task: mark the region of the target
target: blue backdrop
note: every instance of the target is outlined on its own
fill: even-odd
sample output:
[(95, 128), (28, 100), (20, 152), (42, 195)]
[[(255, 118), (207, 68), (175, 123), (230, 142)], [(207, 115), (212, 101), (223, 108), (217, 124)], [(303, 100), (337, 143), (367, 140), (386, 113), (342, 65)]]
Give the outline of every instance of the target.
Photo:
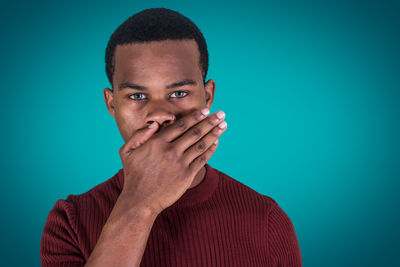
[(103, 88), (109, 86), (105, 73), (104, 54), (108, 39), (116, 27), (132, 14), (151, 7), (166, 7), (179, 11), (194, 21), (202, 31), (209, 46), (210, 64), (208, 77), (216, 81), (216, 96), (212, 112), (221, 109), (227, 113), (228, 130), (220, 139), (219, 147), (209, 164), (256, 190), (275, 199), (292, 220), (296, 230), (305, 266), (395, 266), (400, 249), (399, 190), (400, 167), (399, 146), (400, 8), (399, 1), (215, 1), (208, 1), (75, 1), (16, 1), (1, 5), (1, 52), (2, 112), (1, 195), (2, 211), (1, 228), (1, 258), (4, 266), (40, 266), (39, 247), (42, 230), (48, 213), (58, 199), (84, 192), (114, 175), (121, 167), (118, 149), (124, 144), (113, 119), (107, 112), (102, 95)]

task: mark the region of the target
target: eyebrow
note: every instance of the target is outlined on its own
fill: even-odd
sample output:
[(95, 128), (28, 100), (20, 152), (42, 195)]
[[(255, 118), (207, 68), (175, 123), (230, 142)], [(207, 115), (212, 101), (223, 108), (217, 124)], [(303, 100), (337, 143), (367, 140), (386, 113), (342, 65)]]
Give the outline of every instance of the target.
[[(119, 90), (128, 89), (126, 88), (140, 90), (144, 91), (148, 90), (148, 88), (144, 86), (136, 84), (129, 82), (124, 82), (119, 85)], [(184, 79), (184, 80), (177, 82), (171, 84), (166, 86), (166, 89), (171, 89), (186, 85), (197, 85), (197, 82), (193, 80), (189, 79)]]

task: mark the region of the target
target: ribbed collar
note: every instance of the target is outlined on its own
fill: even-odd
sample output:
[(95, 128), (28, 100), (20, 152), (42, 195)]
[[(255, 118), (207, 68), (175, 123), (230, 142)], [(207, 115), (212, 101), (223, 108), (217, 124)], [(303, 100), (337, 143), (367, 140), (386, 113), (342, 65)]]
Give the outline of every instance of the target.
[[(170, 209), (174, 207), (194, 205), (201, 202), (206, 201), (214, 192), (218, 186), (219, 180), (219, 174), (217, 170), (213, 168), (208, 164), (205, 164), (206, 171), (204, 179), (196, 186), (187, 190), (174, 204), (166, 209)], [(124, 181), (124, 170), (120, 169), (117, 174), (118, 186), (120, 191), (122, 190)]]

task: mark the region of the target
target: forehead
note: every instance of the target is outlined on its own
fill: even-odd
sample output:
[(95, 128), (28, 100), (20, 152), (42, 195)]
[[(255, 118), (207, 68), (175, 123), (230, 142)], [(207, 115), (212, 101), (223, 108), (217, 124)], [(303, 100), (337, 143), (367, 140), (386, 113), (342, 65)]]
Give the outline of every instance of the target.
[(165, 40), (163, 41), (155, 41), (143, 43), (137, 43), (117, 46), (114, 54), (115, 62), (114, 78), (119, 81), (123, 80), (148, 81), (149, 79), (160, 78), (176, 80), (182, 78), (201, 79), (201, 72), (199, 62), (200, 55), (197, 44), (194, 40)]

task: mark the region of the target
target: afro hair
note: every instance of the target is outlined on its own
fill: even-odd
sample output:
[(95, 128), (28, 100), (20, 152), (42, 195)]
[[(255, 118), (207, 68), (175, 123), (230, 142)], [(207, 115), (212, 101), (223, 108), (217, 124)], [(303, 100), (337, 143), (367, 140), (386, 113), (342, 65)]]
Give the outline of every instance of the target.
[(175, 11), (165, 8), (149, 8), (133, 15), (126, 20), (114, 31), (109, 40), (106, 50), (105, 58), (106, 72), (109, 81), (112, 87), (115, 62), (114, 54), (116, 46), (120, 45), (136, 43), (142, 43), (154, 41), (173, 40), (194, 39), (198, 46), (200, 54), (199, 65), (201, 71), (204, 84), (208, 69), (208, 52), (206, 42), (203, 35), (199, 29), (190, 19)]

